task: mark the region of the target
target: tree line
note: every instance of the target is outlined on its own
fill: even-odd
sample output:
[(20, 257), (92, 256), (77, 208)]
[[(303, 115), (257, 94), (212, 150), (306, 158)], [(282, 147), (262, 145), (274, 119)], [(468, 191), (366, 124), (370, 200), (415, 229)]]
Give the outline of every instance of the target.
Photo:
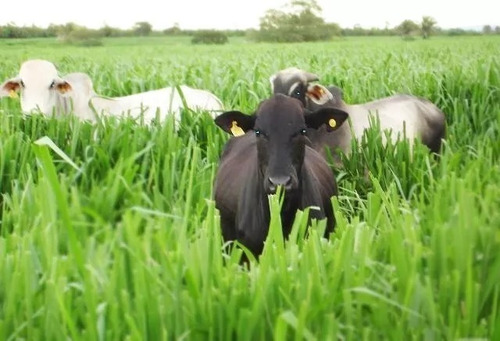
[(259, 29), (237, 30), (184, 30), (177, 24), (161, 31), (155, 31), (149, 22), (137, 22), (129, 29), (121, 29), (105, 26), (99, 29), (91, 29), (72, 23), (61, 25), (50, 24), (46, 29), (35, 26), (17, 26), (13, 22), (0, 27), (0, 38), (32, 38), (55, 37), (64, 42), (73, 43), (82, 43), (86, 45), (102, 45), (101, 38), (107, 37), (157, 36), (162, 35), (193, 36), (192, 43), (207, 43), (222, 44), (227, 42), (229, 36), (246, 36), (255, 41), (280, 42), (298, 42), (328, 40), (334, 37), (345, 36), (400, 36), (406, 39), (414, 39), (419, 36), (427, 40), (432, 35), (461, 35), (500, 34), (500, 26), (485, 25), (481, 31), (466, 30), (458, 28), (445, 30), (438, 27), (435, 19), (425, 15), (419, 23), (409, 20), (405, 20), (395, 27), (375, 28), (364, 28), (358, 25), (351, 28), (342, 28), (338, 24), (326, 22), (322, 16), (322, 10), (315, 0), (293, 0), (282, 9), (269, 9), (260, 20)]

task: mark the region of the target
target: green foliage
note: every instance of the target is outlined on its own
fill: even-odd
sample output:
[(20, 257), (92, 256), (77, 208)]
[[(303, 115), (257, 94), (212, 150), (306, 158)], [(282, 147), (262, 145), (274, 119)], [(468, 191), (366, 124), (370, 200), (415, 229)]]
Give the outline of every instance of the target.
[[(401, 34), (397, 27), (393, 28), (386, 27), (382, 28), (373, 27), (371, 28), (366, 28), (356, 25), (351, 28), (340, 28), (336, 23), (324, 23), (314, 29), (308, 26), (302, 27), (302, 31), (293, 33), (291, 39), (295, 39), (298, 41), (304, 41), (321, 36), (324, 41), (336, 36), (392, 36)], [(68, 30), (72, 30), (76, 27), (86, 29), (73, 23), (69, 23), (62, 25), (51, 24), (46, 28), (42, 28), (35, 26), (16, 26), (13, 22), (4, 26), (0, 26), (0, 38), (8, 38), (12, 39), (27, 38), (54, 37), (60, 35), (65, 36)], [(103, 37), (158, 36), (162, 34), (172, 36), (192, 36), (200, 32), (200, 30), (181, 29), (177, 24), (162, 31), (155, 31), (149, 28), (150, 23), (142, 22), (130, 29), (122, 29), (111, 27), (106, 25), (98, 30)], [(281, 22), (286, 26), (287, 30), (280, 31), (273, 28), (269, 31), (264, 32), (253, 29), (243, 30), (226, 30), (220, 31), (229, 36), (236, 36), (241, 37), (246, 36), (253, 40), (272, 41), (286, 41), (285, 35), (298, 28), (292, 26), (290, 29), (290, 22)], [(431, 33), (438, 35), (447, 35), (451, 36), (464, 35), (478, 35), (482, 33), (474, 30), (466, 30), (458, 28), (444, 29), (433, 26)], [(489, 26), (486, 30), (486, 34), (494, 33), (500, 35), (500, 26), (493, 27)], [(319, 23), (323, 20), (317, 12), (309, 12), (304, 19), (311, 15), (316, 16)], [(295, 16), (294, 20), (302, 20)], [(296, 7), (298, 2), (293, 2)], [(284, 11), (285, 17), (288, 12)]]
[(363, 102), (402, 91), (429, 98), (446, 113), (448, 128), (441, 156), (434, 157), (419, 143), (411, 152), (406, 144), (381, 146), (381, 135), (371, 130), (337, 174), (340, 196), (332, 199), (337, 219), (336, 230), (327, 241), (322, 236), (324, 221), (313, 222), (306, 234), (306, 214), (299, 211), (289, 240), (281, 236), (278, 196), (270, 197), (272, 220), (263, 256), (247, 268), (239, 264), (240, 249), (224, 254), (220, 233), (219, 215), (213, 202), (213, 178), (227, 137), (204, 112), (183, 111), (180, 131), (175, 132), (171, 121), (146, 127), (128, 120), (107, 119), (94, 126), (71, 117), (49, 118), (21, 115), (18, 99), (2, 98), (0, 104), (0, 340), (142, 340), (149, 339), (270, 340), (310, 339), (325, 340), (420, 340), (499, 339), (500, 331), (500, 126), (500, 51), (499, 36), (436, 38), (407, 44), (397, 37), (344, 39), (334, 43), (284, 44), (254, 44), (238, 41), (221, 46), (192, 45), (187, 37), (163, 37), (104, 39), (105, 46), (88, 49), (59, 45), (49, 40), (1, 41), (0, 81), (15, 76), (22, 61), (42, 55), (55, 62), (62, 74), (78, 70), (90, 74), (97, 92), (110, 96), (124, 95), (174, 84), (186, 84), (214, 92), (229, 110), (253, 111), (261, 99), (270, 96), (269, 76), (280, 69), (295, 65), (320, 75), (322, 83), (340, 85), (347, 103)]
[(4, 26), (0, 26), (0, 38), (34, 38), (51, 37), (55, 37), (56, 35), (55, 31), (50, 27), (47, 29), (40, 28), (35, 26), (25, 26), (21, 27), (17, 26), (13, 23), (9, 23)]
[(164, 30), (163, 31), (164, 34), (169, 35), (178, 35), (182, 33), (182, 31), (178, 23), (175, 23), (173, 26)]
[(419, 25), (414, 22), (410, 20), (405, 20), (395, 29), (404, 37), (408, 37), (412, 34), (415, 34), (419, 29)]
[(227, 36), (224, 32), (220, 31), (212, 30), (202, 30), (204, 31), (199, 31), (195, 33), (191, 41), (194, 44), (215, 44), (220, 45), (225, 44), (229, 41)]
[(59, 38), (62, 42), (76, 45), (88, 47), (95, 46), (100, 46), (104, 44), (101, 39), (103, 32), (99, 30), (91, 30), (84, 28), (77, 28), (72, 30), (64, 35), (60, 36)]
[(420, 28), (423, 38), (425, 39), (429, 38), (435, 29), (435, 25), (437, 24), (436, 20), (434, 18), (427, 16), (423, 16)]
[(340, 35), (340, 27), (336, 24), (331, 23), (327, 24), (321, 16), (321, 9), (318, 4), (313, 0), (308, 1), (293, 1), (289, 4), (290, 10), (281, 10), (271, 9), (267, 11), (260, 21), (260, 30), (253, 33), (253, 38), (258, 41), (279, 42), (297, 42), (327, 40), (331, 39), (334, 35)]
[(491, 34), (493, 31), (493, 29), (491, 25), (484, 25), (482, 29), (482, 32), (485, 34)]
[(391, 29), (388, 27), (382, 29), (380, 28), (369, 28), (369, 29), (361, 27), (360, 25), (355, 25), (351, 28), (342, 28), (341, 33), (342, 36), (389, 36), (398, 35), (398, 32), (395, 31), (395, 29)]
[(134, 34), (138, 36), (147, 36), (151, 34), (152, 30), (152, 26), (150, 23), (146, 22), (138, 22), (134, 24), (133, 30)]

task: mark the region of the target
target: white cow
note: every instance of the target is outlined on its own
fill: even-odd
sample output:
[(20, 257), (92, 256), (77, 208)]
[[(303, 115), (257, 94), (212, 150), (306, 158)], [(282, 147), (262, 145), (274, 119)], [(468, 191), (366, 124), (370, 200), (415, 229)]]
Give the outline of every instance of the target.
[[(351, 141), (353, 137), (360, 141), (364, 133), (371, 125), (372, 119), (378, 119), (382, 131), (389, 130), (391, 139), (394, 143), (404, 135), (409, 142), (411, 147), (415, 138), (420, 139), (431, 151), (439, 153), (441, 145), (441, 140), (444, 136), (446, 122), (444, 113), (428, 100), (411, 95), (399, 94), (365, 103), (357, 104), (346, 104), (342, 98), (342, 91), (335, 86), (325, 87), (319, 84), (310, 83), (320, 79), (317, 75), (295, 68), (289, 68), (280, 71), (270, 77), (271, 86), (274, 93), (282, 93), (298, 99), (303, 103), (305, 107), (313, 111), (321, 107), (333, 107), (343, 110), (348, 113), (350, 120), (350, 125), (343, 125), (333, 133), (327, 133), (320, 130), (312, 133), (312, 142), (317, 150), (324, 150), (325, 146), (334, 149), (338, 148), (348, 155), (351, 150)], [(385, 135), (382, 135), (382, 141), (385, 142)]]
[(183, 98), (189, 109), (209, 111), (214, 118), (218, 112), (223, 110), (222, 102), (213, 94), (204, 90), (194, 89), (184, 85), (177, 87), (168, 87), (121, 97), (108, 98), (95, 94), (92, 81), (88, 75), (83, 73), (72, 73), (60, 78), (56, 67), (51, 62), (43, 60), (30, 60), (22, 63), (18, 76), (4, 82), (0, 87), (0, 98), (6, 96), (15, 96), (19, 90), (21, 97), (21, 109), (26, 113), (38, 111), (48, 116), (53, 114), (60, 116), (73, 113), (78, 117), (85, 120), (95, 121), (99, 115), (123, 116), (128, 115), (134, 118), (139, 118), (142, 114), (145, 124), (150, 123), (156, 116), (158, 111), (160, 120), (164, 120), (169, 114), (174, 114), (176, 122), (180, 121), (180, 111), (184, 107)]

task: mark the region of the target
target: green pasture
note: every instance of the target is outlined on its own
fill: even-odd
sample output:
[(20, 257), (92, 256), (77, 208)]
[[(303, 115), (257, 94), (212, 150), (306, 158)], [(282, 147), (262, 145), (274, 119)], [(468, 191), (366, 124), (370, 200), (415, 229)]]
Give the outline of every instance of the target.
[[(322, 83), (341, 86), (346, 103), (362, 102), (397, 93), (408, 93), (429, 98), (446, 113), (448, 128), (441, 156), (435, 158), (420, 144), (411, 153), (406, 144), (382, 147), (375, 131), (368, 132), (365, 143), (336, 172), (340, 195), (332, 200), (337, 220), (336, 230), (328, 240), (321, 237), (325, 222), (314, 222), (306, 234), (306, 214), (298, 212), (291, 238), (283, 242), (278, 214), (273, 216), (263, 256), (248, 268), (239, 264), (240, 249), (224, 254), (217, 211), (213, 199), (213, 181), (221, 151), (229, 136), (219, 129), (205, 112), (184, 111), (180, 130), (176, 132), (171, 121), (146, 127), (129, 120), (108, 119), (94, 125), (69, 117), (48, 119), (37, 115), (23, 118), (18, 99), (0, 99), (0, 340), (500, 340), (500, 37), (434, 37), (428, 40), (403, 41), (399, 38), (349, 38), (320, 43), (286, 44), (258, 44), (234, 37), (224, 46), (191, 46), (189, 38), (113, 38), (96, 48), (65, 45), (51, 39), (0, 41), (0, 82), (16, 75), (22, 61), (39, 57), (54, 62), (62, 74), (78, 71), (89, 73), (99, 94), (115, 97), (166, 86), (184, 84), (211, 91), (222, 100), (226, 108), (251, 113), (270, 93), (269, 76), (281, 69), (294, 66), (319, 74)], [(279, 199), (269, 198), (273, 213), (279, 212)]]

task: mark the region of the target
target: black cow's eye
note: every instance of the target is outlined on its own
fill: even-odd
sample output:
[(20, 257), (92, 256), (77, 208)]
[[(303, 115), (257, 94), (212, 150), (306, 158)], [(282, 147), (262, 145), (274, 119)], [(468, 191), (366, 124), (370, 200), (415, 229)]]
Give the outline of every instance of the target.
[(21, 79), (20, 83), (21, 87), (23, 87), (24, 89), (25, 85), (24, 83)]
[(52, 82), (49, 86), (50, 89), (53, 89), (55, 85), (55, 81), (52, 81)]
[(257, 129), (256, 131), (255, 129), (255, 134), (257, 137), (261, 136), (261, 131)]
[(306, 135), (307, 131), (306, 129), (302, 129), (300, 132), (301, 135)]

